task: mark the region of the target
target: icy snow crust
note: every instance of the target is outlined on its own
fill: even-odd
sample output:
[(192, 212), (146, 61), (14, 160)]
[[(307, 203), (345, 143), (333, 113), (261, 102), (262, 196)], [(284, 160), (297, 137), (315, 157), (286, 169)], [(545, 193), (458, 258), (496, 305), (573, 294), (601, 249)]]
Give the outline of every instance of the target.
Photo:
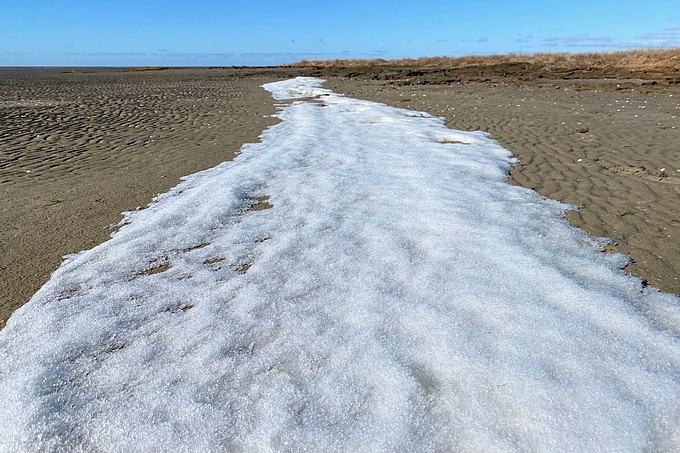
[[(300, 78), (264, 86), (279, 99), (319, 95), (322, 102), (297, 101), (279, 111), (281, 122), (265, 131), (259, 144), (245, 145), (239, 158), (191, 176), (143, 210), (127, 214), (124, 226), (106, 243), (67, 258), (45, 286), (11, 318), (0, 336), (0, 450), (5, 451), (533, 451), (677, 451), (680, 447), (680, 300), (647, 287), (619, 270), (627, 258), (599, 252), (603, 243), (570, 226), (562, 217), (567, 206), (505, 183), (512, 155), (483, 133), (448, 130), (441, 118), (339, 96), (321, 88), (319, 79)], [(267, 195), (272, 209), (250, 209)]]

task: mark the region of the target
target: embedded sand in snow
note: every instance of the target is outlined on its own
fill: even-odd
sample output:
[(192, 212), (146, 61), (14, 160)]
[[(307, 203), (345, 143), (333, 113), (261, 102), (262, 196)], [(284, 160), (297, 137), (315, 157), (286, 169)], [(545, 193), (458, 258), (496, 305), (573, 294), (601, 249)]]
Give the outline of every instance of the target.
[[(278, 98), (321, 93), (324, 106), (300, 101), (281, 110), (282, 122), (266, 131), (261, 144), (246, 146), (238, 159), (192, 176), (144, 210), (127, 215), (127, 223), (109, 242), (69, 258), (30, 303), (19, 310), (0, 334), (0, 381), (7, 403), (0, 411), (0, 440), (9, 447), (161, 449), (180, 450), (239, 448), (250, 451), (313, 449), (369, 450), (583, 450), (674, 451), (680, 444), (676, 402), (680, 396), (680, 307), (678, 298), (652, 290), (619, 270), (627, 258), (598, 252), (603, 245), (561, 219), (565, 206), (504, 182), (512, 163), (511, 154), (482, 133), (454, 132), (429, 115), (336, 96), (318, 88), (318, 79), (300, 79), (266, 86)], [(255, 211), (249, 208), (265, 198), (272, 208)]]

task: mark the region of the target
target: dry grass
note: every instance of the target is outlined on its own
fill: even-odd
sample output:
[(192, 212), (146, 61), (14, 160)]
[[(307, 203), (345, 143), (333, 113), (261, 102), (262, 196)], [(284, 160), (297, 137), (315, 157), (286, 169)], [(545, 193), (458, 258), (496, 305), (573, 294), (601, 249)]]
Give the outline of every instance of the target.
[(385, 66), (447, 67), (457, 68), (468, 67), (491, 66), (515, 63), (526, 63), (537, 67), (550, 69), (567, 68), (612, 69), (624, 69), (632, 71), (655, 70), (680, 70), (680, 48), (673, 49), (654, 49), (607, 52), (572, 53), (554, 53), (546, 52), (531, 54), (521, 54), (513, 53), (498, 55), (450, 57), (432, 57), (410, 58), (395, 60), (373, 59), (350, 59), (301, 61), (287, 66), (300, 68), (309, 67), (323, 68), (348, 67)]
[(124, 72), (137, 72), (156, 71), (160, 71), (165, 69), (167, 68), (161, 67), (129, 67), (131, 68), (126, 68), (125, 67)]

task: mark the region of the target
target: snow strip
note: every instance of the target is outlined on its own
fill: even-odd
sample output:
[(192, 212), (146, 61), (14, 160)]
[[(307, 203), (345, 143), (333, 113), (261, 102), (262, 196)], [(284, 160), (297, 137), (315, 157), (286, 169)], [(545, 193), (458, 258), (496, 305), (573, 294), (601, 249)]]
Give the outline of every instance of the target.
[(68, 257), (44, 287), (11, 317), (0, 336), (0, 451), (8, 451), (652, 451), (680, 450), (680, 299), (646, 287), (620, 270), (628, 258), (600, 252), (604, 242), (570, 226), (563, 218), (566, 206), (505, 182), (514, 159), (485, 133), (448, 130), (441, 118), (340, 96), (321, 88), (321, 79), (300, 78), (263, 86), (279, 99), (322, 95), (320, 102), (296, 101), (279, 111), (281, 122), (262, 133), (262, 143), (245, 145), (236, 160), (190, 176), (144, 209), (126, 214), (124, 225), (107, 243)]

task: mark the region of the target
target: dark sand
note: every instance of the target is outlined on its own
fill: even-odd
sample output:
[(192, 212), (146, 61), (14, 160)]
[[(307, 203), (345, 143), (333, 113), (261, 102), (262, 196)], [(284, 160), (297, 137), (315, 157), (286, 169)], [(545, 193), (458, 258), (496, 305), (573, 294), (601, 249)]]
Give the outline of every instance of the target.
[(179, 178), (232, 158), (244, 142), (256, 142), (262, 130), (274, 123), (275, 101), (259, 85), (299, 74), (328, 78), (327, 87), (348, 95), (445, 117), (449, 128), (486, 131), (522, 160), (510, 177), (512, 183), (531, 188), (548, 197), (580, 206), (582, 210), (568, 214), (569, 221), (595, 235), (609, 237), (619, 244), (611, 250), (626, 253), (636, 261), (626, 270), (665, 291), (680, 294), (680, 89), (673, 74), (595, 74), (577, 71), (567, 74), (527, 74), (520, 72), (405, 70), (381, 69), (346, 70), (280, 69), (181, 69), (139, 72), (70, 73), (0, 70), (0, 257), (0, 325), (46, 281), (65, 255), (89, 248), (109, 238), (109, 226), (122, 220), (121, 212), (146, 206), (154, 196), (178, 184)]

